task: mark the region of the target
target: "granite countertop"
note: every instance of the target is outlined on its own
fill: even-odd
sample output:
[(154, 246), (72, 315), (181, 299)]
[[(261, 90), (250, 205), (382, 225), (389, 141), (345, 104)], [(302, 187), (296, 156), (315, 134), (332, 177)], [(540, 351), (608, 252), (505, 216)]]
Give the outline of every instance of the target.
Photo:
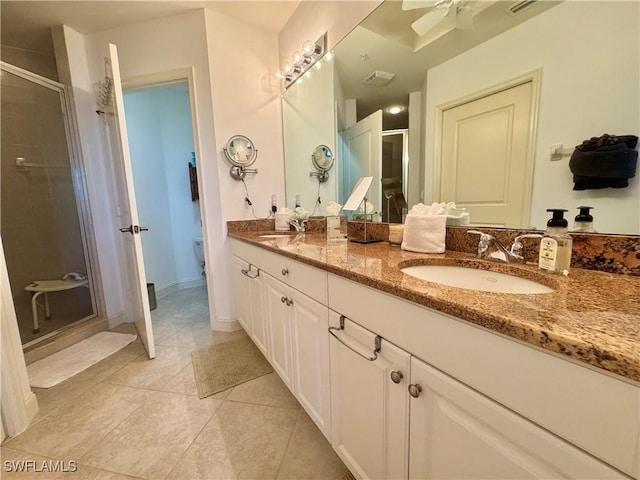
[[(517, 339), (605, 370), (636, 382), (640, 381), (640, 277), (573, 268), (567, 278), (542, 272), (534, 265), (506, 265), (478, 260), (466, 253), (448, 251), (443, 254), (421, 254), (404, 251), (385, 242), (363, 245), (344, 240), (327, 241), (322, 234), (308, 234), (286, 238), (260, 238), (265, 232), (229, 232), (229, 236), (275, 252), (332, 273)], [(446, 286), (425, 281), (404, 274), (400, 268), (425, 262), (445, 264), (461, 262), (473, 262), (480, 268), (489, 264), (493, 270), (511, 272), (546, 284), (555, 289), (552, 293), (535, 295), (482, 292)]]

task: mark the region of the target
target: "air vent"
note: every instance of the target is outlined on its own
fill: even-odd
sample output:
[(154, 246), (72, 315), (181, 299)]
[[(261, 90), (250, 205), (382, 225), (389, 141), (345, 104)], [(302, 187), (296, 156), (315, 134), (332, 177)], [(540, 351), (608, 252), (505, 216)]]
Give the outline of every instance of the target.
[(517, 2), (510, 6), (507, 10), (511, 15), (515, 15), (530, 7), (539, 1), (540, 0), (523, 0)]
[(385, 86), (392, 81), (395, 76), (395, 74), (387, 72), (381, 71), (376, 70), (366, 77), (363, 81), (364, 84), (375, 86)]

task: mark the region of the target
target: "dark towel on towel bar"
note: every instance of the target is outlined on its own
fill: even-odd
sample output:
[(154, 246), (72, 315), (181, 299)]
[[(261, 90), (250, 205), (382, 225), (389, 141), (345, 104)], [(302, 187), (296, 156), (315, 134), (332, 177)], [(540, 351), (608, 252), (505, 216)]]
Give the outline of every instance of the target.
[(628, 179), (635, 176), (638, 156), (638, 152), (635, 148), (639, 138), (633, 135), (617, 136), (605, 134), (600, 137), (593, 137), (577, 146), (571, 157), (569, 164), (573, 176), (574, 184), (573, 190), (579, 190), (609, 188), (624, 188), (628, 186)]

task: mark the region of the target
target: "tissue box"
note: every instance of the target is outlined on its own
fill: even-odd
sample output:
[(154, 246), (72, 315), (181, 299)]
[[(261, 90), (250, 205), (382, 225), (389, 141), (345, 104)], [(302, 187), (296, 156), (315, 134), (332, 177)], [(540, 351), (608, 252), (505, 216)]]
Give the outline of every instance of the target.
[(275, 213), (275, 230), (280, 231), (290, 231), (289, 219), (291, 218), (290, 214), (286, 213)]

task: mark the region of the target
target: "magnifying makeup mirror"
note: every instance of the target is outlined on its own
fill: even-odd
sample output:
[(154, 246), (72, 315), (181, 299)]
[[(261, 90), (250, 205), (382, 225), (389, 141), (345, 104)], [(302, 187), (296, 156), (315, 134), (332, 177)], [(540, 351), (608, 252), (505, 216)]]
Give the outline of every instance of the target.
[(327, 181), (329, 177), (328, 173), (333, 166), (335, 159), (333, 152), (327, 145), (318, 145), (315, 149), (312, 155), (312, 161), (313, 165), (317, 171), (313, 172), (310, 172), (310, 176), (314, 176), (317, 177), (319, 182), (323, 183)]
[(253, 164), (257, 158), (257, 150), (252, 142), (248, 137), (241, 135), (235, 135), (230, 138), (223, 149), (226, 157), (233, 165), (230, 170), (231, 177), (237, 180), (242, 180), (247, 173), (258, 173), (257, 169), (252, 169), (246, 168)]

